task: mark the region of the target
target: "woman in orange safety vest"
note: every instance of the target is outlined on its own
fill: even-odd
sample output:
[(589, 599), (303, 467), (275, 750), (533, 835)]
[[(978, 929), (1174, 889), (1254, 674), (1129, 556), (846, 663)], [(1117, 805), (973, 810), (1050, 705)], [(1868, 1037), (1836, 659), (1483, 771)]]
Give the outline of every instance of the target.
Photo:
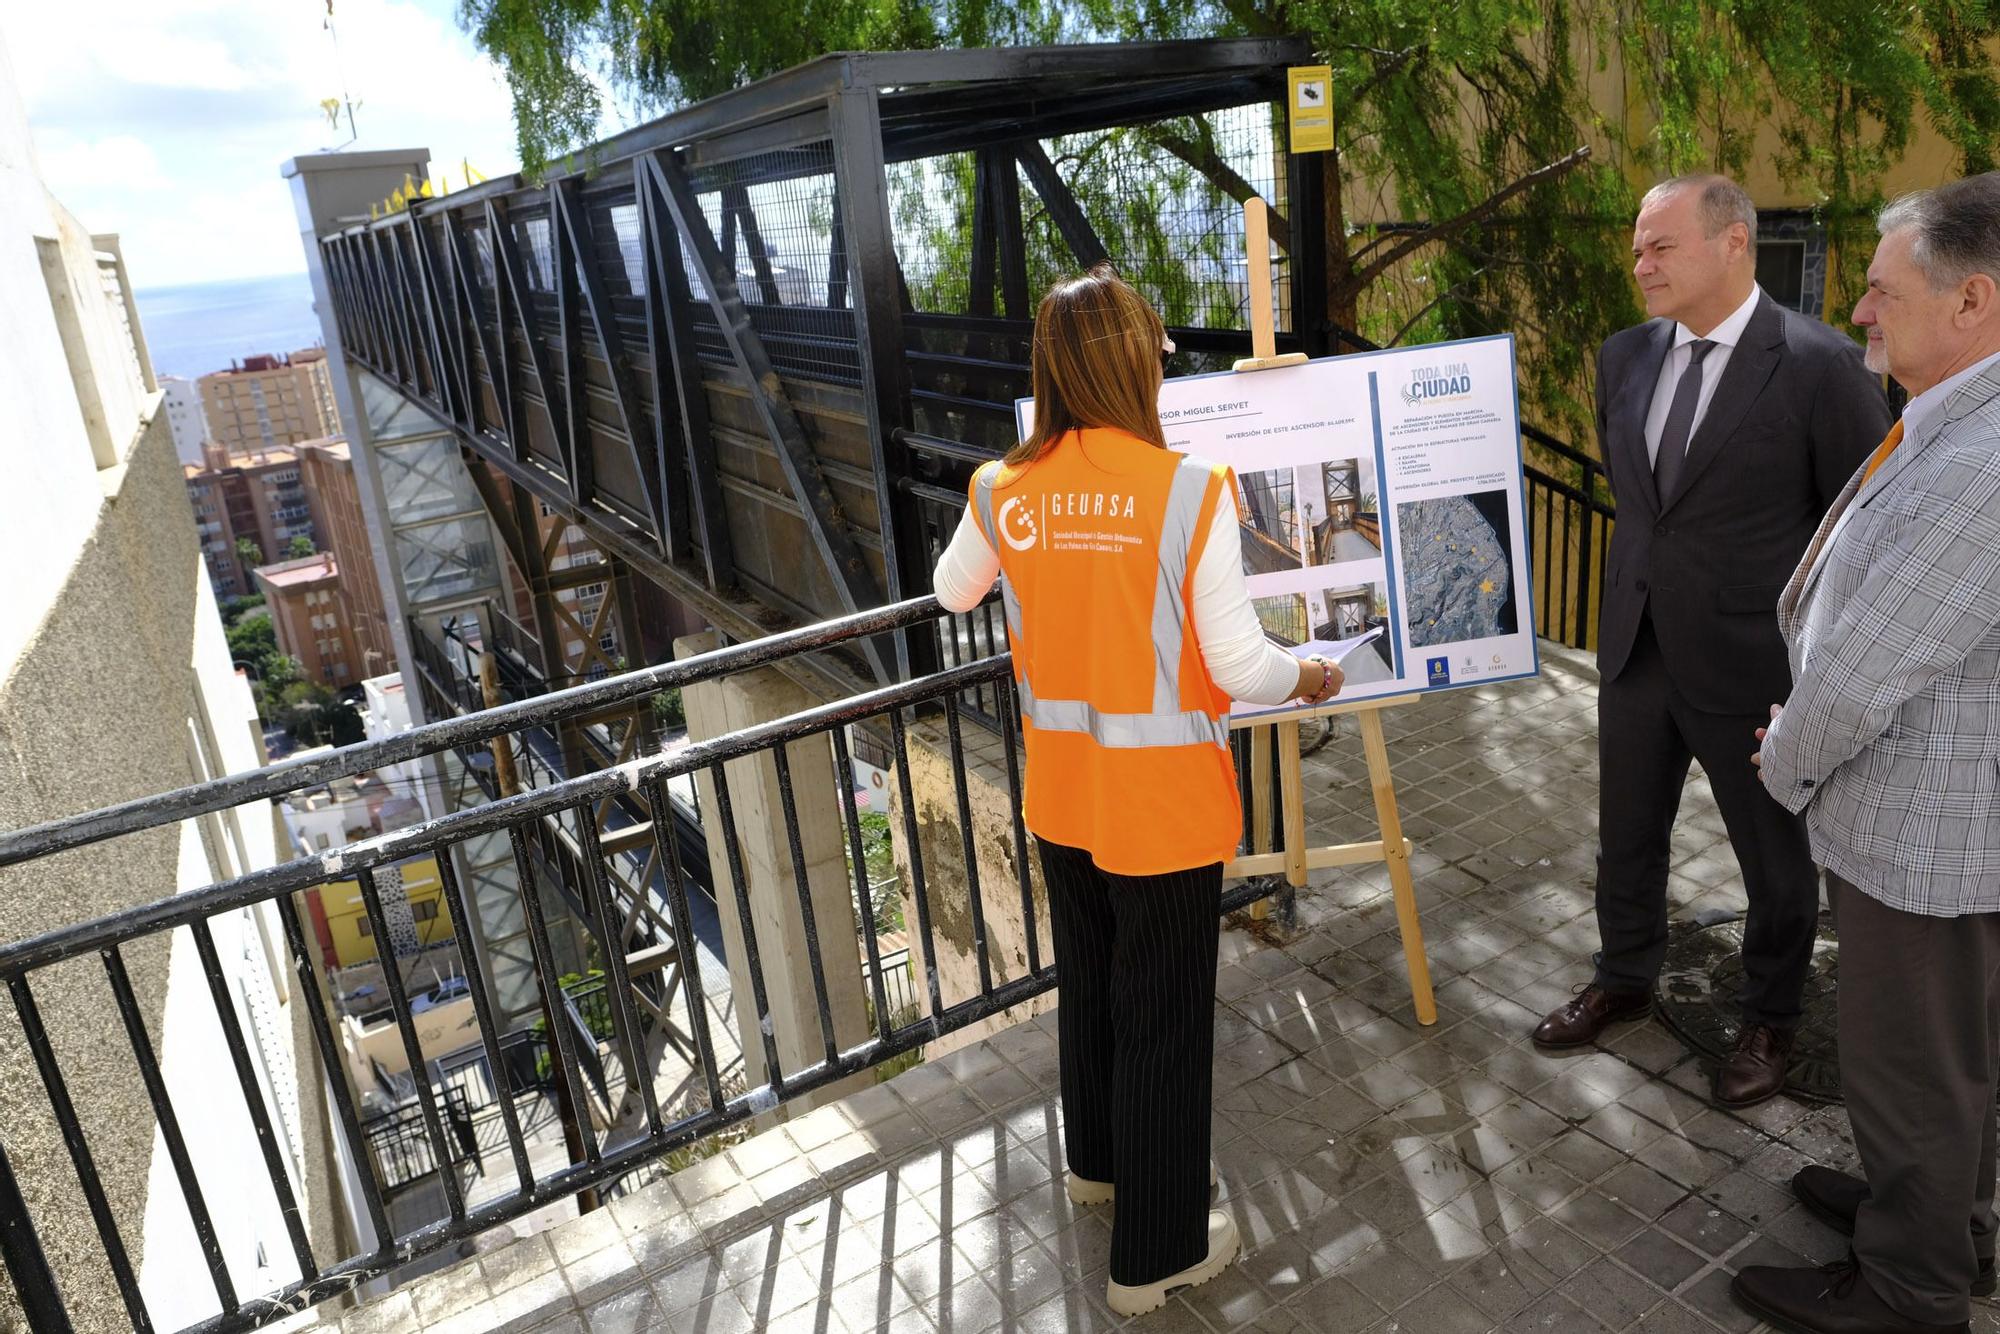
[(1339, 668), (1318, 658), (1300, 660), (1267, 639), (1245, 592), (1235, 480), (1229, 468), (1167, 449), (1157, 402), (1169, 342), (1159, 315), (1106, 264), (1052, 287), (1037, 311), (1031, 357), (1035, 429), (1001, 460), (975, 472), (965, 516), (938, 567), (933, 586), (947, 610), (971, 610), (1000, 577), (1027, 753), (1023, 820), (1035, 835), (1048, 889), (1060, 990), (1060, 1070), (1069, 1194), (1080, 1205), (1117, 1200), (1106, 1301), (1123, 1316), (1158, 1308), (1172, 1289), (1208, 1281), (1235, 1257), (1239, 1237), (1228, 1213), (1209, 1210), (1213, 1019), (1222, 863), (1239, 847), (1243, 824), (1227, 734), (1230, 700), (1323, 702), (1342, 684)]

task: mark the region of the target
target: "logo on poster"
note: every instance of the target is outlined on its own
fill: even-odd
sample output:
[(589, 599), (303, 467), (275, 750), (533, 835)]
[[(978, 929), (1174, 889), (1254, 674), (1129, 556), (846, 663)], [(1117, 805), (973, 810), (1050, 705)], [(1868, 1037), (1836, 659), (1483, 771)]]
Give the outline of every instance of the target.
[[(1038, 533), (1033, 517), (1023, 505), (1021, 497), (1013, 497), (1005, 501), (999, 509), (998, 522), (1002, 538), (1013, 550), (1022, 551), (1032, 548), (1037, 541)], [(1014, 518), (1016, 514), (1026, 530), (1025, 536), (1017, 537), (1014, 531)]]
[(1451, 685), (1451, 672), (1448, 656), (1427, 659), (1428, 681), (1429, 686)]
[(1419, 366), (1412, 369), (1410, 383), (1399, 392), (1407, 405), (1414, 407), (1422, 404), (1470, 397), (1472, 390), (1471, 378), (1468, 363), (1455, 362), (1431, 366)]

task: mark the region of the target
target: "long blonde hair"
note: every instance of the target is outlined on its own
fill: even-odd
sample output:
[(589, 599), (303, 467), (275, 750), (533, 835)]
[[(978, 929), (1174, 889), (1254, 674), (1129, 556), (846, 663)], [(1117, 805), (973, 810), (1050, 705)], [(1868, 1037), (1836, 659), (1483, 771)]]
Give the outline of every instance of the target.
[(1032, 433), (1004, 456), (1005, 465), (1016, 466), (1033, 462), (1068, 432), (1087, 426), (1119, 429), (1164, 449), (1167, 444), (1158, 417), (1158, 392), (1162, 377), (1163, 321), (1146, 300), (1106, 263), (1099, 263), (1086, 274), (1057, 282), (1041, 300), (1035, 320), (1031, 356), (1034, 420)]

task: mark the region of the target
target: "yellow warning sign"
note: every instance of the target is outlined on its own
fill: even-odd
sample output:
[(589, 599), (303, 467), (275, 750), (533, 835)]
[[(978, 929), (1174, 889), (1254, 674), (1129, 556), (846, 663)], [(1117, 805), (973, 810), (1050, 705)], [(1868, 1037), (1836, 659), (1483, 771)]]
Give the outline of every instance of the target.
[(1334, 147), (1334, 126), (1331, 102), (1331, 67), (1324, 65), (1291, 67), (1287, 71), (1289, 92), (1290, 152), (1295, 153), (1331, 151)]

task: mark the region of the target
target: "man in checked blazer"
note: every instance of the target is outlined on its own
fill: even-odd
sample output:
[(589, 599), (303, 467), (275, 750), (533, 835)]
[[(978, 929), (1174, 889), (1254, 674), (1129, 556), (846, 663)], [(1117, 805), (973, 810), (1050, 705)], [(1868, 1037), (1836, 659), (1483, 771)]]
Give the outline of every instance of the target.
[(1868, 363), (1893, 375), (1912, 395), (1900, 421), (1839, 496), (1777, 608), (1795, 680), (1782, 710), (1775, 708), (1756, 760), (1766, 789), (1788, 809), (1805, 812), (1815, 857), (1827, 870), (1839, 942), (1839, 1070), (1864, 1177), (1808, 1166), (1795, 1177), (1794, 1190), (1813, 1211), (1854, 1236), (1850, 1262), (1828, 1271), (1746, 1267), (1735, 1282), (1739, 1300), (1783, 1329), (1813, 1331), (1968, 1330), (1969, 1294), (1994, 1292), (1996, 1083), (2000, 1083), (2000, 173), (1989, 173), (1896, 201), (1878, 219), (1882, 235), (1854, 321), (1868, 328)]
[(1702, 763), (1741, 869), (1747, 902), (1738, 1042), (1715, 1073), (1714, 1098), (1726, 1106), (1748, 1106), (1781, 1090), (1816, 933), (1820, 887), (1802, 820), (1769, 798), (1744, 760), (1772, 701), (1790, 685), (1775, 614), (1778, 595), (1835, 495), (1890, 424), (1887, 401), (1848, 336), (1776, 305), (1754, 282), (1756, 211), (1745, 191), (1724, 177), (1698, 176), (1667, 181), (1646, 194), (1634, 229), (1634, 271), (1654, 320), (1610, 337), (1600, 352), (1597, 381), (1599, 445), (1617, 504), (1599, 624), (1600, 817), (1596, 901), (1601, 948), (1592, 980), (1534, 1030), (1534, 1042), (1548, 1050), (1589, 1045), (1612, 1023), (1647, 1014), (1668, 934), (1667, 888), (1674, 825), (1691, 758)]

